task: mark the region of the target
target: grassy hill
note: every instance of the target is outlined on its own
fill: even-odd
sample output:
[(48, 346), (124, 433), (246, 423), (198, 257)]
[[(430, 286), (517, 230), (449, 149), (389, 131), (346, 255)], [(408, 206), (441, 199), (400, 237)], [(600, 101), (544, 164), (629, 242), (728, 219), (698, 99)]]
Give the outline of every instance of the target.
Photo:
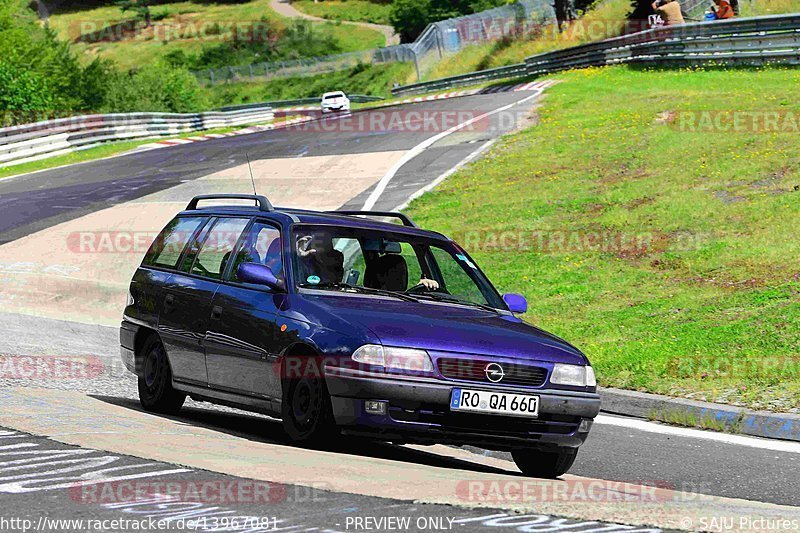
[[(240, 48), (246, 51), (235, 58), (243, 64), (271, 60), (270, 54), (280, 45), (280, 35), (293, 25), (291, 21), (276, 14), (269, 6), (269, 0), (250, 0), (231, 2), (221, 0), (205, 2), (185, 1), (159, 3), (152, 8), (154, 27), (130, 32), (132, 14), (110, 3), (53, 13), (48, 22), (61, 38), (74, 43), (74, 48), (86, 62), (97, 57), (111, 59), (124, 68), (132, 68), (179, 52), (189, 56), (202, 54), (204, 50), (229, 43), (236, 27), (246, 37)], [(386, 40), (381, 33), (368, 28), (345, 26), (334, 22), (309, 24), (316, 39), (321, 45), (314, 49), (300, 43), (282, 49), (281, 59), (346, 52), (383, 46)], [(247, 39), (258, 41), (256, 46), (247, 46)]]
[[(562, 33), (547, 32), (543, 35), (511, 40), (506, 40), (469, 47), (439, 63), (435, 68), (425, 74), (424, 78), (429, 80), (522, 62), (526, 57), (540, 53), (600, 40), (620, 35), (631, 8), (630, 0), (596, 0), (579, 19), (567, 25)], [(741, 1), (741, 16), (746, 17), (800, 12), (800, 0), (761, 0), (751, 2)]]
[[(703, 70), (645, 71), (618, 67), (559, 73), (560, 84), (548, 90), (537, 125), (507, 139), (483, 159), (461, 171), (411, 205), (409, 212), (421, 225), (460, 239), (502, 291), (525, 293), (530, 304), (527, 319), (570, 340), (586, 352), (597, 368), (600, 382), (605, 385), (781, 410), (800, 409), (800, 279), (798, 225), (800, 210), (800, 104), (797, 98), (800, 70)], [(788, 131), (724, 131), (689, 128), (690, 111), (776, 111)]]
[(299, 0), (292, 3), (297, 9), (308, 14), (331, 20), (342, 20), (389, 25), (389, 14), (391, 10), (391, 1), (349, 0), (327, 0), (320, 2), (313, 0)]
[(402, 84), (409, 83), (415, 76), (413, 65), (408, 63), (393, 63), (395, 64), (369, 66), (365, 65), (342, 71), (307, 77), (288, 78), (219, 84), (205, 88), (212, 108), (226, 105), (311, 97), (319, 97), (322, 93), (332, 90), (342, 90), (350, 94), (362, 94), (389, 97), (391, 88), (395, 82)]
[(748, 2), (740, 2), (741, 16), (745, 17), (750, 16), (755, 16), (770, 15), (800, 12), (800, 0), (756, 0)]
[(441, 62), (424, 76), (427, 79), (434, 79), (522, 62), (527, 57), (535, 54), (603, 39), (621, 34), (628, 14), (631, 9), (630, 0), (599, 0), (589, 7), (584, 15), (572, 23), (565, 26), (564, 31), (559, 33), (552, 28), (539, 35), (533, 35), (517, 39), (510, 39), (470, 46)]

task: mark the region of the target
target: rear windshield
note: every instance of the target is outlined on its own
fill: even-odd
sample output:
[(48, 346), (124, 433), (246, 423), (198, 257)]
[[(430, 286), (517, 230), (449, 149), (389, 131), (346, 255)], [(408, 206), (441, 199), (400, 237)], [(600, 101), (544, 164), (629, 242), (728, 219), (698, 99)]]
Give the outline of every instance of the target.
[(336, 93), (334, 94), (328, 95), (323, 98), (326, 100), (328, 100), (337, 98), (344, 97), (344, 94), (342, 93)]

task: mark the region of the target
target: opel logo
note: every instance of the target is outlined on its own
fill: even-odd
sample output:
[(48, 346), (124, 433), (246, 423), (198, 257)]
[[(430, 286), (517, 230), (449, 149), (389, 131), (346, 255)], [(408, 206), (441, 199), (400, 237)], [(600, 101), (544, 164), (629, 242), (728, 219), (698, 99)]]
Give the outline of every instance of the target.
[(499, 382), (503, 379), (505, 374), (503, 368), (499, 364), (495, 363), (489, 363), (484, 369), (487, 379), (492, 382)]

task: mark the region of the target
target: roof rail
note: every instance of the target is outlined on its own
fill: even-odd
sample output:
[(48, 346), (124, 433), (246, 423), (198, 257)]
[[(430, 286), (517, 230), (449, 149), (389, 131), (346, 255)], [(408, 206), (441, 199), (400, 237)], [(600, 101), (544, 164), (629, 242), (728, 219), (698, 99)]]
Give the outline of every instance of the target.
[(261, 195), (241, 194), (208, 194), (195, 196), (189, 203), (186, 208), (186, 210), (196, 210), (197, 206), (200, 201), (209, 200), (235, 199), (246, 200), (252, 200), (257, 203), (260, 211), (265, 211), (267, 212), (274, 211), (274, 208), (270, 202), (266, 197)]
[(373, 216), (380, 217), (397, 218), (402, 222), (404, 226), (415, 227), (419, 226), (411, 220), (408, 216), (400, 212), (384, 211), (369, 211), (347, 210), (327, 211), (332, 214), (352, 215)]

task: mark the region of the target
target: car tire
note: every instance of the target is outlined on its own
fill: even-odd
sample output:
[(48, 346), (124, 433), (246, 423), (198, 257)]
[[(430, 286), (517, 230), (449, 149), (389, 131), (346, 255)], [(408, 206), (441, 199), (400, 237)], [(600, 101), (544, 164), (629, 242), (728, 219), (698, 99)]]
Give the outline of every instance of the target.
[(172, 375), (168, 359), (163, 345), (157, 336), (153, 335), (147, 339), (141, 350), (143, 375), (138, 378), (138, 391), (141, 405), (146, 411), (167, 414), (174, 414), (178, 412), (184, 403), (186, 395), (174, 390), (172, 386)]
[(316, 365), (306, 364), (311, 360), (303, 358), (295, 364), (290, 363), (291, 359), (287, 358), (284, 362), (283, 368), (305, 369), (297, 376), (283, 376), (283, 395), (281, 404), (282, 420), (285, 431), (291, 440), (299, 444), (317, 446), (323, 444), (330, 444), (329, 439), (336, 434), (336, 427), (333, 415), (330, 397), (321, 370)]
[(513, 450), (511, 453), (515, 463), (525, 476), (540, 478), (556, 478), (566, 473), (572, 466), (576, 458), (578, 452), (578, 448), (560, 447), (553, 451)]

